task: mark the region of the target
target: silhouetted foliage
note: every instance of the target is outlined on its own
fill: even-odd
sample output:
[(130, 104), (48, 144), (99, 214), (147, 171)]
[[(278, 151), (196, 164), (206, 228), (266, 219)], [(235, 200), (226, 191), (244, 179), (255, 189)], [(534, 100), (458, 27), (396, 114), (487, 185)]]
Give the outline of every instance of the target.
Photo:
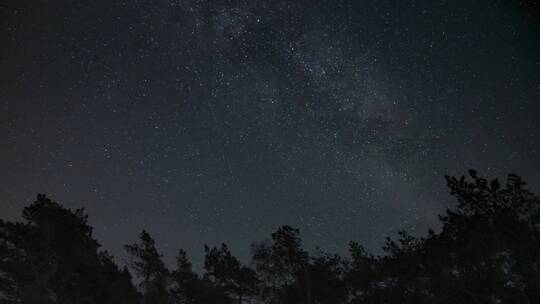
[(241, 304), (244, 299), (252, 297), (256, 292), (257, 281), (256, 274), (253, 270), (241, 264), (236, 257), (232, 256), (226, 244), (222, 244), (220, 248), (215, 247), (211, 248), (205, 245), (205, 253), (206, 253), (204, 265), (205, 271), (205, 278), (209, 280), (215, 286), (222, 289), (224, 293), (237, 300), (238, 303)]
[(197, 292), (198, 282), (198, 278), (192, 269), (192, 264), (189, 260), (185, 251), (180, 249), (176, 258), (176, 269), (171, 274), (171, 280), (172, 284), (171, 291), (171, 295), (175, 303), (183, 303), (187, 304), (198, 303)]
[(252, 245), (253, 259), (253, 264), (261, 282), (261, 296), (264, 300), (272, 303), (279, 301), (280, 298), (290, 297), (290, 287), (296, 283), (305, 271), (309, 258), (308, 253), (302, 249), (302, 243), (299, 234), (299, 230), (288, 226), (283, 226), (271, 235), (271, 240), (266, 242), (256, 243)]
[(139, 242), (125, 247), (131, 257), (129, 265), (137, 276), (138, 292), (127, 268), (119, 268), (108, 253), (99, 250), (100, 245), (92, 236), (92, 230), (82, 209), (71, 211), (39, 194), (35, 203), (23, 209), (23, 222), (0, 222), (0, 303), (142, 303), (222, 304), (229, 303), (316, 304), (403, 303), (540, 303), (540, 199), (525, 188), (525, 183), (519, 176), (510, 174), (504, 185), (497, 180), (487, 181), (471, 169), (467, 177), (446, 177), (450, 192), (457, 200), (457, 205), (440, 218), (441, 226), (438, 232), (430, 230), (423, 237), (415, 237), (404, 231), (399, 231), (397, 239), (387, 238), (382, 256), (374, 256), (358, 243), (350, 242), (348, 258), (318, 250), (311, 254), (303, 248), (299, 230), (288, 226), (280, 227), (269, 240), (253, 243), (251, 267), (242, 264), (223, 243), (220, 247), (205, 246), (204, 273), (202, 277), (195, 273), (186, 253), (180, 249), (176, 258), (176, 269), (169, 271), (157, 249), (154, 239), (145, 230), (141, 233)]
[(128, 272), (119, 269), (108, 254), (99, 251), (100, 244), (92, 237), (92, 230), (82, 209), (73, 211), (65, 208), (42, 195), (38, 195), (34, 203), (23, 209), (23, 223), (0, 222), (0, 276), (5, 283), (0, 284), (0, 301), (6, 303), (135, 303), (138, 296), (131, 283), (131, 278)]
[(180, 249), (176, 258), (177, 266), (176, 270), (172, 272), (171, 278), (172, 284), (171, 295), (172, 293), (173, 303), (192, 304), (229, 303), (233, 302), (227, 295), (222, 287), (218, 286), (207, 278), (199, 278), (197, 274), (193, 272), (192, 265), (184, 251)]
[(170, 295), (168, 289), (169, 281), (168, 283), (169, 273), (162, 259), (162, 255), (159, 254), (155, 246), (155, 242), (148, 232), (143, 230), (140, 235), (140, 243), (136, 243), (131, 245), (126, 245), (125, 248), (131, 257), (130, 265), (135, 272), (141, 279), (139, 286), (143, 293), (143, 299), (144, 303), (163, 303), (165, 304), (170, 302)]

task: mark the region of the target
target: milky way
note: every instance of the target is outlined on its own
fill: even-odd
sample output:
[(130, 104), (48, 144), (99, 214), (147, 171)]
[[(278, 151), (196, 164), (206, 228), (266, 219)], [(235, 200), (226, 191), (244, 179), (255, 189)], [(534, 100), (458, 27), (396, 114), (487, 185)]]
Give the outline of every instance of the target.
[(437, 215), (453, 204), (445, 188), (444, 174), (461, 174), (474, 167), (489, 178), (515, 172), (524, 176), (535, 188), (540, 180), (540, 125), (540, 33), (537, 13), (516, 1), (340, 1), (207, 1), (203, 0), (81, 1), (9, 1), (1, 5), (0, 110), (1, 218), (15, 219), (39, 191), (71, 208), (85, 206), (100, 243), (118, 257), (123, 258), (122, 244), (133, 242), (142, 228), (153, 234), (169, 262), (179, 247), (186, 249), (197, 263), (201, 262), (203, 244), (228, 243), (235, 254), (246, 260), (251, 241), (263, 239), (283, 223), (300, 228), (307, 248), (317, 245), (328, 251), (343, 252), (349, 240), (357, 240), (376, 253), (385, 238), (402, 228), (420, 233), (437, 225)]

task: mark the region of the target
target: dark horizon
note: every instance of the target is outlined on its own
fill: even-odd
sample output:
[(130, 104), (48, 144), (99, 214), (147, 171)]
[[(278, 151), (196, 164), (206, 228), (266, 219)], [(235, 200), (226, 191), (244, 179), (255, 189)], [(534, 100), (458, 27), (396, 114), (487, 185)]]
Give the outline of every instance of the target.
[(123, 246), (128, 256), (126, 263), (118, 264), (94, 237), (87, 216), (82, 209), (71, 210), (39, 193), (33, 203), (23, 208), (23, 222), (0, 221), (0, 304), (93, 304), (97, 303), (126, 304), (237, 304), (249, 303), (270, 304), (351, 304), (492, 303), (537, 303), (540, 297), (540, 197), (530, 191), (525, 180), (515, 174), (508, 174), (506, 179), (487, 179), (470, 169), (467, 174), (459, 177), (445, 176), (447, 187), (457, 204), (438, 218), (442, 227), (439, 231), (429, 230), (423, 237), (414, 237), (414, 231), (399, 230), (397, 237), (386, 237), (382, 255), (373, 255), (360, 243), (352, 240), (348, 244), (345, 256), (318, 249), (306, 250), (299, 229), (286, 225), (280, 226), (267, 239), (251, 243), (250, 261), (241, 262), (224, 242), (216, 246), (204, 245), (204, 268), (199, 272), (193, 266), (192, 259), (182, 247), (178, 248), (174, 265), (167, 265), (151, 233), (142, 230), (137, 241)]

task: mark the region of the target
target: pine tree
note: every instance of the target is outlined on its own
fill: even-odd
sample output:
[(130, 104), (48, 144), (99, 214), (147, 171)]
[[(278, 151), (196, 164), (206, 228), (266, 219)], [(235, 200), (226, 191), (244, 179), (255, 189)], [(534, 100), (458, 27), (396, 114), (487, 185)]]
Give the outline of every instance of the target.
[(256, 293), (256, 285), (257, 281), (256, 274), (253, 270), (248, 267), (241, 265), (237, 258), (231, 254), (226, 244), (222, 244), (220, 248), (215, 247), (211, 248), (205, 245), (205, 253), (206, 253), (204, 265), (205, 271), (206, 269), (205, 277), (209, 280), (217, 287), (223, 289), (226, 294), (236, 299), (239, 304)]
[(162, 259), (162, 255), (157, 250), (154, 240), (147, 231), (143, 230), (140, 235), (140, 243), (136, 243), (131, 245), (125, 245), (125, 248), (131, 257), (130, 264), (131, 267), (139, 277), (141, 281), (139, 285), (143, 293), (143, 301), (148, 304), (152, 303), (163, 304), (170, 302), (170, 296), (168, 288), (169, 272)]

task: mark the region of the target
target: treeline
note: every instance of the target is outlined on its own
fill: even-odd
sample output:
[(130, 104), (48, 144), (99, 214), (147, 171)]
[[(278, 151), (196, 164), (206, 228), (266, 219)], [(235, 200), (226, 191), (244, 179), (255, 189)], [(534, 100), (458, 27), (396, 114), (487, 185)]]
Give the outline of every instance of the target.
[(387, 237), (383, 256), (373, 256), (356, 242), (350, 242), (348, 255), (344, 257), (319, 251), (311, 253), (303, 249), (299, 231), (289, 226), (280, 227), (268, 240), (253, 244), (251, 262), (242, 264), (224, 244), (217, 247), (205, 247), (204, 274), (196, 275), (185, 252), (179, 249), (174, 270), (167, 268), (150, 234), (143, 230), (139, 242), (124, 246), (130, 257), (129, 268), (117, 266), (111, 257), (92, 236), (92, 230), (82, 209), (72, 211), (40, 194), (35, 202), (23, 210), (23, 222), (0, 221), (0, 303), (143, 303), (147, 304), (174, 303), (194, 304), (199, 303), (292, 303), (296, 304), (391, 303), (540, 303), (540, 198), (528, 191), (520, 177), (510, 174), (505, 184), (480, 178), (472, 169), (467, 178), (447, 177), (448, 188), (457, 201), (457, 207), (440, 217), (441, 225), (440, 232), (429, 231), (424, 237), (413, 237), (403, 230), (395, 241)]

